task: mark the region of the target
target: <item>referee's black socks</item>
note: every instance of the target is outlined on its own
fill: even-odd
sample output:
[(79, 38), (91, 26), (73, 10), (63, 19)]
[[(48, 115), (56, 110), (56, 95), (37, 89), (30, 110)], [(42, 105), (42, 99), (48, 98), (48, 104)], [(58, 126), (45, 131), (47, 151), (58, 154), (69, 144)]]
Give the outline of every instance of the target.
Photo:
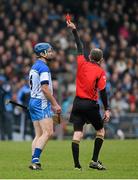
[(97, 162), (100, 150), (104, 140), (104, 137), (103, 136), (99, 136), (97, 135), (95, 139), (94, 146), (93, 154), (92, 159), (93, 161)]
[(75, 168), (76, 167), (81, 168), (79, 161), (79, 142), (81, 141), (73, 140), (72, 143), (72, 153), (74, 161)]

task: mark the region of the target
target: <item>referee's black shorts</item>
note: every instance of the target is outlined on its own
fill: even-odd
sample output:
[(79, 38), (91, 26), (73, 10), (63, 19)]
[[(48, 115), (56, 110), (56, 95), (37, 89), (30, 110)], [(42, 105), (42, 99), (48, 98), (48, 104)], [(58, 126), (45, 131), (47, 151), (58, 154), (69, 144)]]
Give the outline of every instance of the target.
[(93, 101), (88, 99), (78, 98), (80, 97), (75, 97), (73, 104), (73, 106), (70, 118), (70, 122), (72, 122), (74, 126), (74, 131), (82, 131), (85, 123), (92, 124), (95, 129), (95, 130), (99, 130), (103, 128), (103, 122), (102, 118), (100, 114), (99, 106), (96, 101)]

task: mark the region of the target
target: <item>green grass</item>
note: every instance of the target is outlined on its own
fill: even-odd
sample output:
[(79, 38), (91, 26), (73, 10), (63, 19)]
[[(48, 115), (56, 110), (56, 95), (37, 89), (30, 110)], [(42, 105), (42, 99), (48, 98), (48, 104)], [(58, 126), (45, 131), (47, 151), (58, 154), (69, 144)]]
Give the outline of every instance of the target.
[(91, 152), (93, 141), (87, 140), (89, 141), (82, 141), (80, 145), (80, 159), (83, 170), (82, 172), (76, 171), (73, 169), (73, 165), (71, 151), (71, 141), (50, 141), (47, 146), (47, 147), (43, 153), (41, 158), (41, 162), (43, 167), (43, 171), (32, 171), (27, 167), (30, 163), (31, 153), (31, 142), (0, 142), (0, 178), (3, 179), (56, 179), (100, 179), (113, 179), (120, 178), (131, 179), (138, 178), (138, 140), (126, 140), (122, 141), (116, 140), (105, 140), (100, 156), (100, 160), (102, 160), (109, 170), (105, 171), (99, 171), (87, 168), (91, 157)]

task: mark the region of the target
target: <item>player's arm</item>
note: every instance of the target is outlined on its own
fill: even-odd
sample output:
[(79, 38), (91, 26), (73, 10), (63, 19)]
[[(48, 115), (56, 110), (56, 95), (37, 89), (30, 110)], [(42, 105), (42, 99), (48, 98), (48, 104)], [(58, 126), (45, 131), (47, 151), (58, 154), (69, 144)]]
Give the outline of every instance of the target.
[(41, 89), (47, 99), (51, 102), (52, 108), (55, 113), (59, 113), (61, 112), (61, 108), (58, 104), (55, 98), (52, 94), (49, 88), (49, 68), (47, 66), (43, 66), (39, 69), (40, 77)]
[(51, 102), (52, 107), (56, 114), (57, 113), (61, 113), (61, 108), (58, 104), (56, 100), (53, 95), (52, 95), (50, 90), (49, 89), (49, 85), (47, 84), (43, 84), (41, 87), (42, 90), (47, 99)]
[(72, 29), (72, 34), (73, 32), (74, 37), (77, 47), (78, 55), (84, 54), (83, 50), (83, 46), (81, 41), (78, 35), (78, 34), (75, 24), (70, 21), (66, 21), (68, 27)]

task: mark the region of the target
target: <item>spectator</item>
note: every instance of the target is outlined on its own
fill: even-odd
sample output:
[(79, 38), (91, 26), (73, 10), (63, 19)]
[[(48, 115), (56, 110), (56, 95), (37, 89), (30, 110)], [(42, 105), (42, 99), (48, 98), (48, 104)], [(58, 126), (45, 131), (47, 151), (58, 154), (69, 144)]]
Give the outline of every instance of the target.
[(12, 140), (12, 134), (13, 116), (12, 106), (8, 105), (9, 106), (5, 106), (6, 99), (9, 99), (11, 96), (11, 89), (10, 84), (9, 86), (6, 82), (6, 80), (3, 75), (0, 75), (0, 108), (1, 106), (0, 111), (0, 135), (1, 140)]

